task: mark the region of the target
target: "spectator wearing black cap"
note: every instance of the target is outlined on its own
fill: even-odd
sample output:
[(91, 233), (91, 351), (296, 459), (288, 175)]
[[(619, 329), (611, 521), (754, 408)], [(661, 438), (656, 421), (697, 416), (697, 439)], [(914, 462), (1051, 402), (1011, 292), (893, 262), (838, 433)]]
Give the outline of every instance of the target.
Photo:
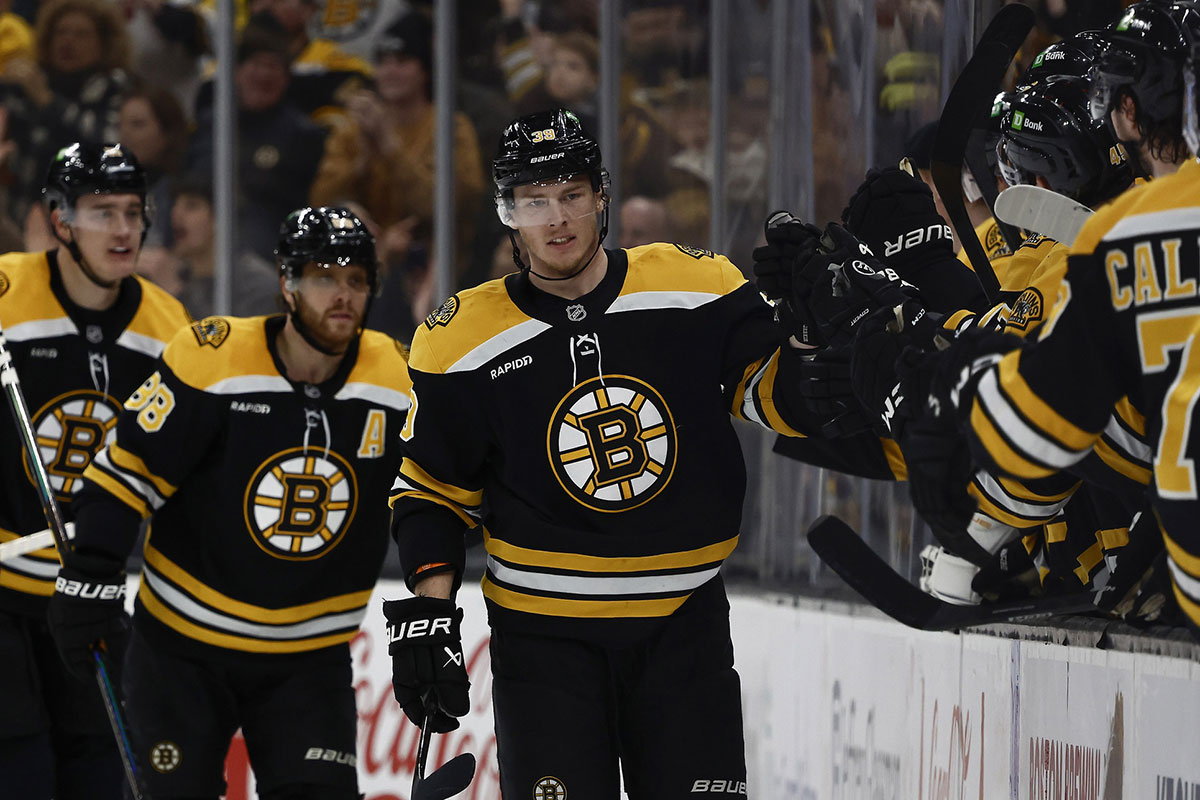
[[(425, 16), (416, 12), (406, 15), (390, 27), (377, 46), (374, 59), (376, 90), (355, 92), (347, 100), (348, 120), (336, 126), (328, 139), (309, 198), (313, 206), (357, 202), (378, 222), (383, 236), (392, 225), (403, 225), (412, 231), (415, 249), (428, 248), (433, 221), (435, 116), (431, 99), (432, 59), (431, 24)], [(455, 112), (454, 136), (457, 274), (461, 275), (472, 234), (475, 211), (481, 198), (484, 174), (475, 130), (466, 115)]]
[[(256, 19), (243, 30), (237, 46), (234, 78), (237, 112), (238, 245), (271, 260), (280, 220), (297, 206), (297, 198), (307, 197), (323, 149), (326, 132), (286, 100), (290, 77), (290, 62), (286, 39), (278, 28), (271, 28)], [(187, 173), (213, 174), (214, 164), (213, 108), (201, 110), (187, 160)]]

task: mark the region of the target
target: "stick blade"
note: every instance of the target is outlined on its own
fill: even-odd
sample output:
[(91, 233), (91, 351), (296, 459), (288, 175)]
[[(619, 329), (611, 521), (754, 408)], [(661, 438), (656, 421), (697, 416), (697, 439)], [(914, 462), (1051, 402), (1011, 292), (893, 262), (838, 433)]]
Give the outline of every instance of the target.
[(472, 753), (462, 753), (413, 785), (412, 800), (444, 800), (458, 794), (468, 788), (473, 779), (476, 767), (476, 759)]
[(873, 605), (896, 620), (910, 627), (926, 629), (936, 617), (943, 603), (911, 584), (887, 565), (851, 527), (835, 516), (825, 515), (814, 521), (807, 534), (809, 543), (822, 560), (849, 585)]
[(1072, 245), (1078, 234), (1093, 212), (1090, 208), (1070, 198), (1039, 186), (1019, 185), (1007, 188), (998, 196), (994, 210), (997, 218), (1028, 231), (1041, 234), (1068, 246)]

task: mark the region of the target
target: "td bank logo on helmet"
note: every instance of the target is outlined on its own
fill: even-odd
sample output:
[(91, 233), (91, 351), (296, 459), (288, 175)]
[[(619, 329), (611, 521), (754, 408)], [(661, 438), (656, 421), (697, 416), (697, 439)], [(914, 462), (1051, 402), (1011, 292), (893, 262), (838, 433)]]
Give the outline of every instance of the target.
[(530, 163), (534, 164), (543, 162), (562, 158), (565, 155), (562, 151), (539, 156), (535, 156), (530, 159)]

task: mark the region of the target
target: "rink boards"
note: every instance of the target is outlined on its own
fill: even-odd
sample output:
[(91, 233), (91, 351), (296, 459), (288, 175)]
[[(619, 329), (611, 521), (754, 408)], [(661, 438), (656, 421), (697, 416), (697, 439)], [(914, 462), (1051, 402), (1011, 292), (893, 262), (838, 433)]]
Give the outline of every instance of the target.
[[(1025, 800), (1193, 800), (1200, 795), (1200, 665), (1188, 660), (1019, 641), (981, 635), (930, 634), (911, 631), (887, 620), (798, 606), (759, 595), (734, 595), (731, 600), (738, 669), (742, 676), (751, 798), (811, 800), (976, 800), (1006, 798)], [(360, 718), (359, 775), (367, 800), (407, 799), (418, 734), (393, 701), (379, 599), (408, 596), (402, 584), (383, 582), (353, 649)], [(498, 799), (483, 602), (477, 587), (465, 587), (459, 599), (465, 610), (464, 647), (472, 680), (473, 712), (458, 731), (434, 738), (431, 766), (466, 750), (475, 753), (479, 763), (475, 784), (462, 798)], [(254, 797), (244, 752), (235, 746), (229, 762), (230, 800)]]

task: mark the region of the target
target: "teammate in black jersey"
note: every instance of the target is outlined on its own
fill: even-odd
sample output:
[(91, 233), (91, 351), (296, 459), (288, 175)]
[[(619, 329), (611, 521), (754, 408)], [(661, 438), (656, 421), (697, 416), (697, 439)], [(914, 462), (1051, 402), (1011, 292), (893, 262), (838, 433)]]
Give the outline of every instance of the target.
[(798, 436), (809, 428), (803, 406), (780, 392), (796, 359), (766, 302), (725, 257), (694, 247), (659, 243), (624, 250), (603, 248), (609, 186), (598, 147), (571, 113), (560, 110), (522, 117), (506, 127), (494, 168), (498, 214), (522, 242), (518, 271), (450, 298), (417, 329), (410, 366), (415, 402), (404, 434), (404, 460), (393, 493), (393, 529), (407, 581), (419, 597), (387, 603), (397, 700), (419, 725), (426, 693), (437, 710), (432, 725), (447, 731), (469, 709), (453, 597), (462, 575), (464, 529), (482, 522), (488, 558), (483, 587), (489, 613), (500, 780), (505, 797), (617, 798), (619, 763), (630, 798), (667, 798), (746, 793), (739, 686), (728, 628), (728, 605), (718, 568), (737, 543), (745, 484), (745, 468), (729, 414)]
[[(80, 476), (96, 452), (112, 437), (121, 402), (146, 376), (168, 340), (190, 320), (183, 306), (156, 286), (132, 274), (149, 222), (145, 207), (146, 179), (135, 158), (119, 145), (76, 144), (61, 150), (51, 164), (44, 192), (59, 247), (51, 251), (0, 255), (0, 318), (24, 392), (50, 483), (69, 521), (69, 503), (81, 486)], [(6, 796), (34, 799), (120, 798), (124, 777), (95, 681), (69, 677), (46, 630), (45, 613), (59, 564), (55, 547), (48, 547), (0, 564), (0, 771)], [(0, 542), (43, 530), (47, 525), (15, 427), (7, 421), (0, 430)]]
[(135, 747), (150, 794), (158, 798), (214, 798), (224, 792), (223, 763), (232, 735), (241, 726), (262, 798), (356, 799), (356, 716), (348, 642), (355, 635), (387, 549), (387, 491), (400, 462), (396, 437), (409, 404), (404, 349), (388, 336), (361, 328), (378, 277), (373, 239), (356, 216), (342, 208), (303, 208), (285, 219), (276, 249), (288, 315), (246, 318), (209, 317), (183, 330), (168, 344), (154, 370), (126, 400), (112, 441), (85, 471), (76, 509), (77, 536), (59, 574), (60, 586), (83, 585), (77, 596), (61, 589), (50, 601), (51, 629), (65, 660), (77, 671), (85, 671), (91, 646), (101, 639), (109, 645), (127, 624), (120, 602), (105, 602), (103, 587), (124, 584), (122, 568), (142, 518), (151, 522), (122, 680)]

